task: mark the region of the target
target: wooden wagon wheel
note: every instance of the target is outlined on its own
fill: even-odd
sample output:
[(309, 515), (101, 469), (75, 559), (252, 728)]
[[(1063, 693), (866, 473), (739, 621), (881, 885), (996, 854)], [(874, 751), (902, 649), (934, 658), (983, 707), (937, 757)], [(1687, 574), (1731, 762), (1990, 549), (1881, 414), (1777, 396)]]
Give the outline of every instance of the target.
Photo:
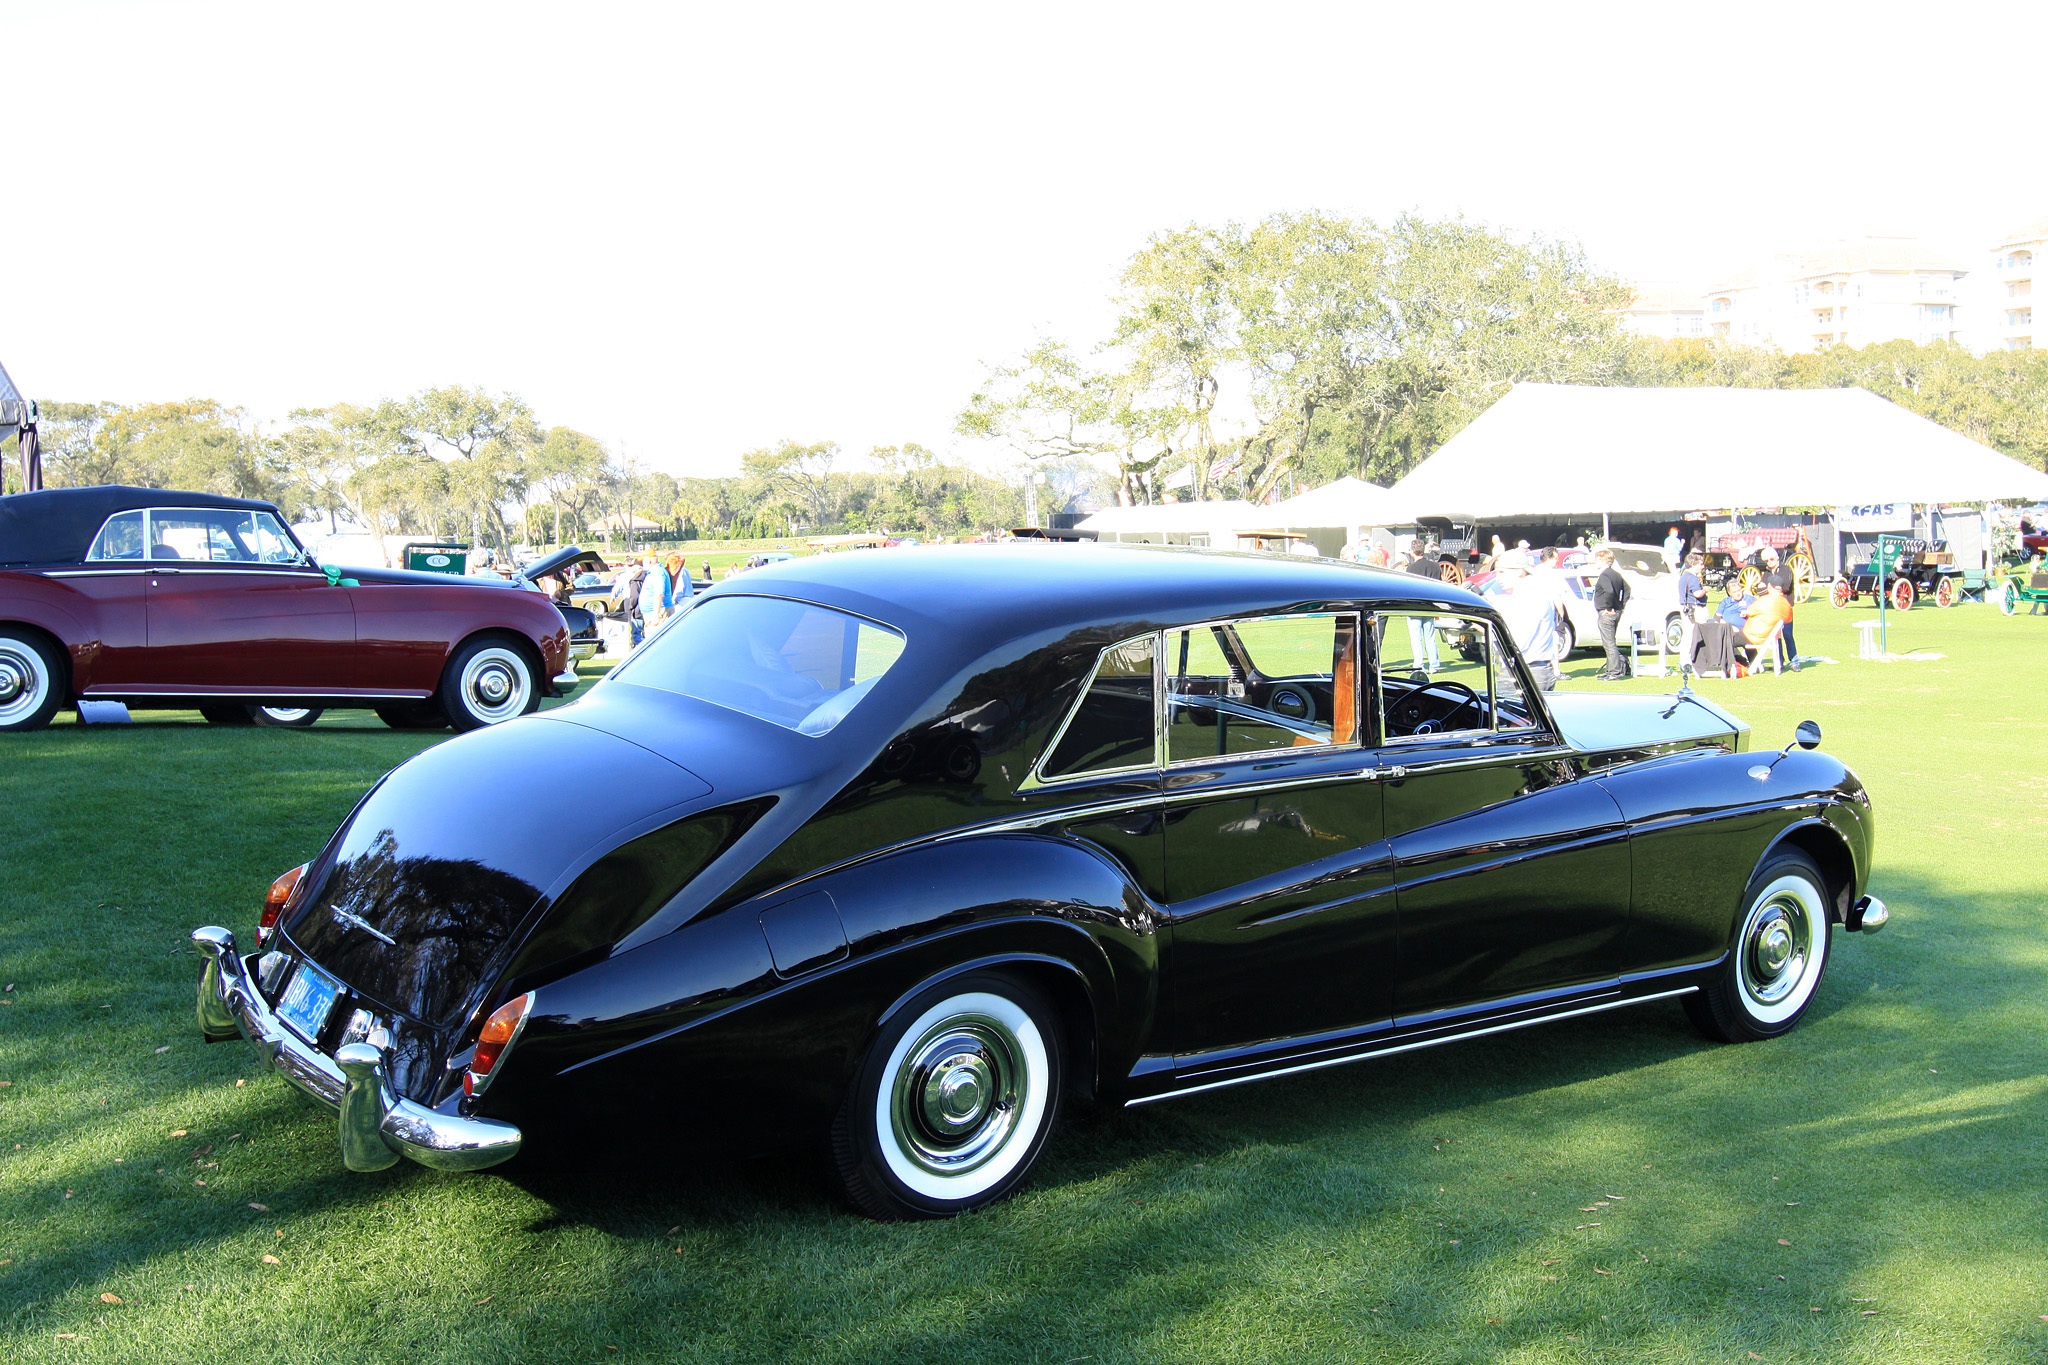
[(1938, 581), (1934, 595), (1937, 606), (1944, 608), (1952, 607), (1956, 599), (1956, 591), (1955, 582), (1952, 578), (1944, 576)]
[(1831, 588), (1830, 599), (1833, 606), (1838, 609), (1845, 608), (1855, 600), (1857, 594), (1851, 581), (1846, 577), (1836, 577)]
[(1735, 582), (1744, 596), (1753, 596), (1759, 594), (1764, 584), (1764, 575), (1762, 570), (1754, 566), (1749, 566), (1742, 569)]
[(1465, 574), (1461, 565), (1454, 560), (1440, 562), (1440, 578), (1444, 583), (1455, 586), (1462, 586), (1465, 581)]
[(1913, 582), (1908, 578), (1900, 577), (1892, 584), (1890, 589), (1891, 603), (1894, 609), (1903, 612), (1911, 610), (1917, 599), (1917, 593)]
[(1793, 576), (1796, 602), (1802, 604), (1808, 601), (1812, 594), (1816, 581), (1815, 565), (1811, 555), (1803, 551), (1795, 551), (1787, 562)]

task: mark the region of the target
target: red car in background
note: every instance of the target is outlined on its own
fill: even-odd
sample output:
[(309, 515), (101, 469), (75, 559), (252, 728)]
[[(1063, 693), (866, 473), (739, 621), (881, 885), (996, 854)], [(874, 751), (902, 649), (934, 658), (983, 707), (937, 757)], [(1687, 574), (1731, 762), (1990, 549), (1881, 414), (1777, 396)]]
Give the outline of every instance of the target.
[(548, 598), (513, 582), (384, 569), (331, 569), (315, 564), (273, 503), (177, 491), (101, 485), (0, 497), (0, 731), (39, 729), (64, 704), (107, 699), (139, 708), (198, 709), (209, 722), (306, 725), (328, 708), (370, 708), (393, 727), (474, 729), (533, 711), (544, 697), (568, 695), (579, 681), (570, 662), (570, 622)]

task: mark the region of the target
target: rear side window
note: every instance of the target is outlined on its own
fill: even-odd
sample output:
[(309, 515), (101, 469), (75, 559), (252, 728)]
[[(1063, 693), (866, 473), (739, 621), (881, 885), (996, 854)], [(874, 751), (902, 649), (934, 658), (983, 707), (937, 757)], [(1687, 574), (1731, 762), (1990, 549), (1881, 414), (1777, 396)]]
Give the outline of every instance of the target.
[(111, 517), (102, 528), (86, 555), (87, 561), (118, 560), (138, 560), (142, 558), (144, 541), (142, 524), (143, 512), (131, 511)]
[(1167, 633), (1167, 759), (1174, 764), (1251, 754), (1357, 743), (1357, 616), (1340, 613), (1267, 617)]
[(1154, 659), (1155, 637), (1147, 636), (1117, 645), (1103, 651), (1086, 691), (1040, 769), (1040, 776), (1046, 780), (1154, 766), (1155, 759)]
[(650, 639), (615, 675), (625, 681), (697, 698), (814, 738), (831, 732), (900, 657), (905, 642), (898, 632), (850, 614), (810, 604), (770, 597), (734, 595), (708, 598)]

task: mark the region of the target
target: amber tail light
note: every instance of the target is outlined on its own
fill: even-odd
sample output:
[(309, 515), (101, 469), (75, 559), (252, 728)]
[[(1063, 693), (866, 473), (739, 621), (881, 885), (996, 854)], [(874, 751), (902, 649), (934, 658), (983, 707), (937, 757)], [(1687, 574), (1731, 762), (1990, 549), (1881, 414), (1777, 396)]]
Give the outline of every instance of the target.
[(303, 864), (284, 873), (274, 881), (266, 895), (256, 934), (258, 947), (267, 946), (273, 936), (282, 913), (294, 903), (307, 865)]
[(473, 1096), (481, 1092), (490, 1080), (495, 1068), (516, 1040), (522, 1030), (532, 1003), (532, 992), (527, 992), (505, 1003), (491, 1013), (480, 1032), (472, 1060), (463, 1077), (464, 1094)]

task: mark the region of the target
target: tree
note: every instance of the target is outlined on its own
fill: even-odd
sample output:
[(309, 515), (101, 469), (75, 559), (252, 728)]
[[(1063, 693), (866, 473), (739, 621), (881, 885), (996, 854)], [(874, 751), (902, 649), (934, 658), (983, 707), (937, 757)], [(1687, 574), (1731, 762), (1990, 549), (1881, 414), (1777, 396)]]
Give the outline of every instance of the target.
[(530, 482), (543, 493), (553, 513), (553, 542), (560, 546), (563, 542), (563, 514), (568, 512), (573, 522), (581, 522), (585, 508), (602, 487), (608, 458), (605, 448), (594, 438), (565, 426), (550, 428), (532, 453)]
[(528, 461), (541, 436), (529, 408), (514, 395), (493, 396), (481, 390), (453, 386), (422, 391), (405, 405), (405, 431), (421, 454), (450, 456), (447, 474), (448, 496), (476, 527), (487, 526), (499, 551), (509, 553), (511, 538), (502, 512), (505, 505), (522, 499), (528, 486)]
[[(1072, 457), (1108, 459), (1116, 468), (1123, 498), (1134, 503), (1153, 502), (1173, 451), (1171, 436), (1183, 424), (1172, 406), (1146, 406), (1137, 401), (1138, 380), (1131, 371), (1086, 366), (1061, 342), (1044, 338), (1014, 366), (992, 367), (986, 382), (956, 418), (955, 432), (972, 438), (1001, 440), (1029, 460)], [(1140, 444), (1156, 445), (1156, 454), (1139, 454)]]
[(814, 528), (830, 521), (836, 508), (835, 490), (828, 476), (839, 451), (835, 443), (822, 442), (806, 446), (787, 439), (773, 449), (761, 448), (742, 455), (743, 476), (761, 481), (772, 500), (787, 507), (790, 520), (803, 520)]

